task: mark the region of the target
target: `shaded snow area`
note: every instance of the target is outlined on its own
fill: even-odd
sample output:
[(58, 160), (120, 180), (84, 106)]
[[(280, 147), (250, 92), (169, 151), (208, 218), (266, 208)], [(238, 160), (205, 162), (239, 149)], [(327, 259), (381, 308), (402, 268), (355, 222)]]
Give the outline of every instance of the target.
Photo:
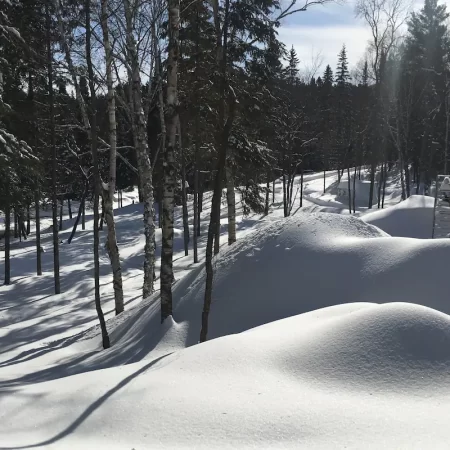
[(377, 210), (363, 215), (362, 218), (365, 222), (372, 224), (382, 229), (392, 236), (408, 237), (425, 239), (433, 237), (432, 236), (434, 205), (434, 197), (418, 195), (413, 195), (408, 199), (389, 208)]
[[(34, 239), (12, 245), (12, 286), (0, 286), (0, 450), (21, 448), (125, 450), (168, 449), (381, 449), (448, 449), (448, 418), (450, 414), (450, 302), (448, 298), (448, 267), (450, 239), (427, 239), (432, 225), (432, 198), (414, 196), (399, 204), (398, 182), (394, 174), (389, 180), (385, 208), (366, 213), (362, 204), (356, 216), (348, 214), (344, 200), (335, 194), (338, 185), (336, 172), (325, 173), (325, 194), (322, 173), (305, 176), (305, 200), (302, 208), (294, 204), (292, 217), (283, 219), (282, 183), (275, 183), (275, 201), (268, 216), (242, 216), (242, 205), (238, 203), (238, 241), (229, 248), (226, 244), (226, 206), (222, 211), (221, 253), (214, 261), (215, 277), (207, 343), (198, 344), (205, 283), (204, 268), (184, 255), (181, 213), (176, 209), (174, 262), (176, 282), (173, 289), (174, 316), (160, 325), (159, 293), (141, 301), (143, 245), (141, 205), (131, 204), (115, 211), (124, 278), (125, 312), (115, 318), (109, 263), (104, 249), (101, 255), (101, 294), (113, 348), (102, 351), (94, 306), (92, 271), (92, 217), (88, 217), (86, 231), (79, 231), (71, 245), (66, 243), (72, 221), (66, 220), (61, 237), (62, 295), (53, 296), (51, 234), (44, 234), (44, 276), (35, 277)], [(198, 255), (203, 261), (210, 196), (206, 193)], [(158, 229), (156, 242), (160, 249), (161, 233)]]

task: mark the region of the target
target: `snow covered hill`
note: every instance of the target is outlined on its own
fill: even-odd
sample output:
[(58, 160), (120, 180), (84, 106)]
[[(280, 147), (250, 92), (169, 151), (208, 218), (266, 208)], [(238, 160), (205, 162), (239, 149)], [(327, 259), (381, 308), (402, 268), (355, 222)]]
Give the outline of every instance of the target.
[(434, 197), (423, 196), (419, 195), (414, 195), (390, 208), (377, 210), (365, 214), (361, 216), (362, 220), (378, 227), (385, 231), (392, 236), (407, 237), (424, 239), (431, 238), (432, 234), (434, 203)]

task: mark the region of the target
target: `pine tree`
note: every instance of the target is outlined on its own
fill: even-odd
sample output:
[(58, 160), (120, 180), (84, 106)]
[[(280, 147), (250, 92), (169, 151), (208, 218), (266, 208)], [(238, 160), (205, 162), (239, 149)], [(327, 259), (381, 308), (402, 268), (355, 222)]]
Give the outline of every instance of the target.
[(300, 62), (298, 58), (295, 50), (293, 46), (292, 46), (290, 51), (289, 52), (288, 60), (287, 75), (287, 81), (292, 85), (293, 85), (298, 82), (298, 77), (299, 69), (298, 67)]
[(336, 71), (336, 76), (335, 80), (338, 87), (348, 87), (350, 79), (350, 74), (348, 68), (348, 63), (345, 44), (343, 46), (338, 56), (338, 63)]
[(327, 65), (323, 75), (322, 81), (324, 86), (330, 87), (333, 85), (334, 79), (333, 72), (330, 66), (331, 65)]

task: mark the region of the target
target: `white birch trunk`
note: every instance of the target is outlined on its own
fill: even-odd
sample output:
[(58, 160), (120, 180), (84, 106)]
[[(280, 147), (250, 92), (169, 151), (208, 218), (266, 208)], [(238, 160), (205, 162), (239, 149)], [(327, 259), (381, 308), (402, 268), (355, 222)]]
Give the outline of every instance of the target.
[(135, 40), (133, 18), (135, 15), (133, 11), (129, 0), (124, 0), (124, 4), (126, 20), (126, 36), (127, 54), (130, 71), (130, 82), (132, 86), (132, 95), (134, 119), (134, 131), (136, 136), (135, 141), (138, 167), (143, 196), (144, 208), (144, 228), (145, 236), (144, 259), (144, 271), (143, 298), (147, 297), (154, 292), (154, 277), (155, 255), (154, 238), (155, 232), (153, 216), (153, 196), (152, 173), (149, 156), (146, 125), (147, 125), (142, 102), (142, 87), (137, 44)]
[(166, 125), (167, 135), (164, 162), (163, 211), (162, 238), (161, 263), (161, 321), (163, 321), (172, 314), (172, 295), (173, 269), (173, 238), (174, 196), (176, 184), (175, 158), (176, 135), (178, 120), (178, 82), (177, 77), (179, 49), (179, 22), (180, 4), (179, 0), (168, 0), (169, 35), (167, 81), (167, 92)]
[(108, 230), (106, 246), (111, 263), (113, 274), (113, 284), (115, 300), (115, 308), (116, 314), (122, 313), (124, 309), (123, 288), (121, 267), (118, 247), (117, 242), (113, 208), (114, 197), (116, 182), (117, 135), (116, 130), (115, 97), (115, 93), (113, 83), (112, 66), (113, 60), (111, 44), (109, 39), (108, 18), (108, 0), (101, 0), (101, 22), (103, 38), (103, 42), (105, 49), (106, 69), (108, 109), (110, 156), (109, 175), (108, 186), (102, 185), (102, 191), (105, 221), (106, 221)]

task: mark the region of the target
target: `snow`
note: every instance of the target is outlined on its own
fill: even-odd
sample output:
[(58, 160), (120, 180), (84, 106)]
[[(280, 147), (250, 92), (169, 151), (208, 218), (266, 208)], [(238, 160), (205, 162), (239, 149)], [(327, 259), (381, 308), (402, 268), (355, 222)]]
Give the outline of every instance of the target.
[(393, 236), (427, 239), (432, 237), (434, 205), (434, 198), (432, 197), (417, 195), (413, 195), (404, 201), (396, 205), (386, 209), (382, 209), (367, 213), (360, 218), (366, 222), (376, 226)]
[(314, 449), (345, 448), (446, 448), (448, 441), (449, 390), (450, 352), (450, 317), (422, 306), (397, 303), (386, 305), (356, 303), (352, 305), (341, 305), (271, 323), (240, 334), (219, 338), (158, 359), (75, 376), (69, 380), (63, 379), (15, 388), (15, 395), (4, 396), (0, 413), (0, 432), (2, 447), (31, 446), (38, 448), (82, 449), (87, 448), (110, 449), (263, 448), (284, 449), (303, 448)]
[[(447, 448), (450, 382), (450, 304), (448, 300), (448, 260), (450, 241), (390, 236), (402, 233), (411, 237), (425, 231), (430, 198), (415, 196), (399, 204), (396, 177), (389, 180), (386, 199), (390, 208), (366, 213), (364, 204), (357, 206), (360, 217), (351, 216), (336, 196), (337, 174), (325, 173), (326, 189), (323, 193), (323, 173), (305, 176), (303, 209), (297, 203), (290, 218), (283, 219), (282, 184), (275, 183), (276, 198), (269, 216), (242, 216), (242, 206), (238, 199), (238, 241), (229, 248), (226, 244), (227, 210), (222, 208), (221, 253), (214, 261), (215, 275), (208, 342), (198, 345), (205, 278), (203, 266), (184, 256), (181, 211), (177, 207), (175, 224), (175, 253), (174, 316), (160, 325), (159, 293), (141, 301), (143, 245), (142, 205), (137, 204), (136, 192), (124, 194), (124, 207), (114, 211), (123, 270), (126, 311), (115, 318), (110, 269), (105, 251), (101, 251), (101, 297), (113, 348), (102, 351), (93, 298), (92, 261), (92, 216), (88, 212), (85, 231), (78, 231), (71, 245), (66, 243), (72, 221), (67, 218), (61, 237), (61, 295), (53, 296), (52, 251), (43, 254), (44, 276), (35, 276), (34, 239), (12, 245), (12, 286), (0, 286), (0, 448), (88, 449), (287, 448), (327, 449), (332, 448)], [(199, 257), (204, 260), (209, 194), (205, 194)], [(44, 229), (43, 244), (51, 248), (51, 233)], [(159, 229), (156, 238), (158, 249), (162, 243)]]

